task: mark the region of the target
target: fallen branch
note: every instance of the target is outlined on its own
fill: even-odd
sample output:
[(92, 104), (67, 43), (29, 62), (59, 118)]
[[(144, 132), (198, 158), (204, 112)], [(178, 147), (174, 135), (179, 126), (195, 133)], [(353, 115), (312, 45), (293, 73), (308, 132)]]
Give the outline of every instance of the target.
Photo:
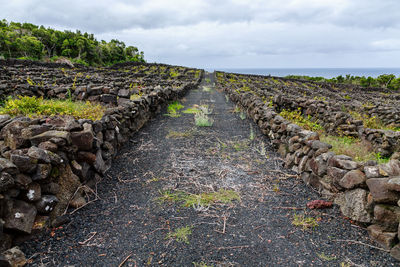
[(75, 212), (88, 205), (98, 200), (99, 199), (95, 199), (90, 201), (89, 201), (85, 204), (81, 206), (70, 212), (70, 214), (74, 214)]

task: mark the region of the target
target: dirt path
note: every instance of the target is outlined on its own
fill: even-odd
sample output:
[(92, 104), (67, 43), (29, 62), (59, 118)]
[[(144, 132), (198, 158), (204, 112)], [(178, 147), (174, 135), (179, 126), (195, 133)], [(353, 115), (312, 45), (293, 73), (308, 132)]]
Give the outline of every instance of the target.
[[(120, 266), (255, 266), (396, 266), (396, 262), (385, 252), (369, 247), (366, 231), (341, 217), (336, 208), (323, 211), (312, 211), (305, 208), (308, 201), (318, 199), (318, 195), (291, 173), (282, 168), (282, 160), (273, 152), (268, 139), (259, 132), (256, 125), (246, 118), (219, 92), (212, 87), (213, 79), (209, 73), (200, 89), (192, 91), (181, 102), (185, 107), (179, 111), (180, 117), (173, 117), (160, 114), (131, 139), (130, 144), (120, 152), (106, 178), (99, 184), (98, 193), (101, 199), (74, 213), (70, 223), (25, 244), (23, 248), (32, 260), (31, 266)], [(194, 122), (194, 115), (181, 112), (195, 105), (208, 105), (214, 124), (210, 127), (197, 127)], [(302, 215), (316, 219), (302, 226), (293, 225), (294, 218)], [(342, 240), (351, 240), (364, 243), (358, 244)], [(318, 226), (308, 228), (314, 221)], [(32, 255), (35, 250), (40, 252)]]

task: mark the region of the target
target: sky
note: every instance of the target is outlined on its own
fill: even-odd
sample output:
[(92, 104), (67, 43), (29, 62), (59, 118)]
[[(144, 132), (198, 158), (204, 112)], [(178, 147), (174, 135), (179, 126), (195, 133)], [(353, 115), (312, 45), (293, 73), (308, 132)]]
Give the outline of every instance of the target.
[(400, 67), (400, 1), (396, 0), (241, 0), (119, 0), (110, 1), (99, 0), (0, 0), (0, 19), (4, 18), (9, 21), (26, 22), (62, 30), (78, 30), (94, 33), (98, 40), (118, 39), (143, 51), (146, 61), (205, 68), (301, 68)]

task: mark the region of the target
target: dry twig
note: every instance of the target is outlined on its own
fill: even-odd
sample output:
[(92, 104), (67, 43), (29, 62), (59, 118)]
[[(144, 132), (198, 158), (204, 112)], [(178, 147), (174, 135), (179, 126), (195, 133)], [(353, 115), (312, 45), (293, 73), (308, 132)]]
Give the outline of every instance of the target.
[(132, 255), (133, 254), (129, 254), (118, 266), (118, 267), (122, 267), (126, 262)]

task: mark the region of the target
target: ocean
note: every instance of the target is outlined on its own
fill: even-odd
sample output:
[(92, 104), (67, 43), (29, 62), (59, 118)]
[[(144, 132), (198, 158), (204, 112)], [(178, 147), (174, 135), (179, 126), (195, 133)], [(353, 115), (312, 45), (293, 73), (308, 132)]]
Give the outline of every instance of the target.
[[(336, 77), (340, 75), (344, 76), (348, 74), (355, 76), (367, 76), (376, 77), (382, 74), (395, 74), (397, 77), (400, 76), (400, 68), (222, 68), (214, 70), (234, 73), (248, 74), (267, 75), (282, 77), (289, 75), (303, 75), (315, 77), (322, 77), (329, 78)], [(214, 71), (209, 68), (208, 71)]]

